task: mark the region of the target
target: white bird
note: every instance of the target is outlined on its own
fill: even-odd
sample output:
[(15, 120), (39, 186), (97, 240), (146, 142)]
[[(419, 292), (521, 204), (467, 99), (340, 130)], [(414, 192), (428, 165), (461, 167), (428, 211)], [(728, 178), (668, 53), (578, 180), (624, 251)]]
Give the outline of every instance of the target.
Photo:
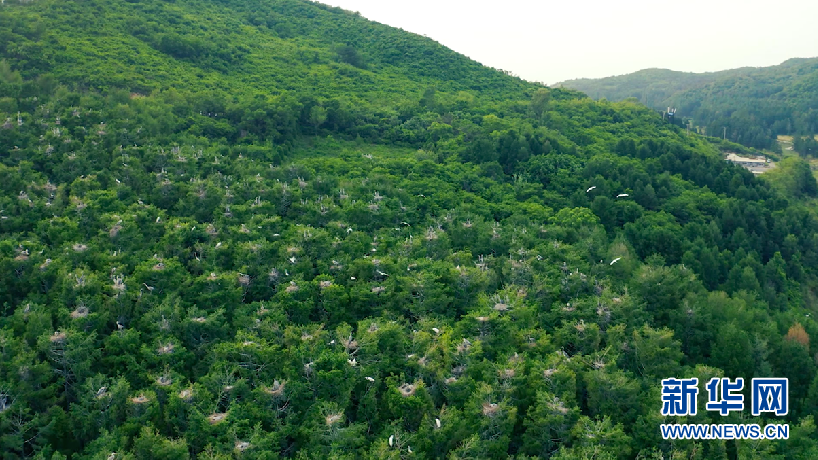
[(155, 288), (151, 286), (146, 285), (148, 284), (143, 283), (143, 285), (149, 290), (147, 291), (153, 292), (153, 291)]
[(620, 197), (627, 197), (630, 195), (626, 194), (622, 193), (624, 194), (620, 194), (616, 196), (619, 198)]
[(391, 435), (389, 438), (388, 442), (390, 447), (393, 447), (394, 441), (394, 435)]
[(353, 230), (351, 228), (347, 228), (347, 233), (351, 233)]
[(353, 280), (357, 280), (356, 279), (354, 276), (349, 279)]
[(440, 419), (436, 418), (435, 421), (436, 427), (439, 428), (441, 427), (441, 423)]
[(218, 248), (222, 246), (222, 243), (220, 242), (218, 242), (215, 247)]
[(431, 329), (437, 334), (441, 333), (439, 332), (441, 331), (437, 328), (435, 327)]
[(330, 343), (329, 341), (329, 345), (334, 345), (336, 341), (333, 339)]
[(124, 325), (123, 325), (118, 321), (116, 322), (117, 328), (118, 330), (122, 330), (124, 329)]
[(293, 256), (288, 259), (292, 264), (296, 263), (296, 258)]
[(156, 223), (159, 223), (161, 219), (161, 218), (159, 215), (156, 219)]
[(119, 179), (115, 179), (118, 184), (121, 184), (121, 181)]
[(589, 188), (586, 190), (586, 194), (587, 193), (595, 189), (596, 187), (597, 186), (593, 186)]
[(408, 453), (413, 453), (413, 452), (410, 446), (408, 446)]
[(615, 259), (609, 264), (612, 265), (617, 262), (622, 258), (620, 257), (619, 257)]
[(357, 362), (355, 358), (354, 358), (350, 360), (349, 359), (347, 360), (350, 365), (354, 367), (355, 366), (357, 365)]
[(373, 382), (376, 380), (373, 378), (368, 376), (364, 378), (366, 378), (366, 380), (368, 380), (369, 382)]

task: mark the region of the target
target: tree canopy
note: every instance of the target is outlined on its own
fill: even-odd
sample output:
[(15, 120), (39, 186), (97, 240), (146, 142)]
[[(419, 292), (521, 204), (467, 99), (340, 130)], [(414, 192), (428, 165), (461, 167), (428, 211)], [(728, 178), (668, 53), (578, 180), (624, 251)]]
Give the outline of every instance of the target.
[[(814, 458), (818, 450), (815, 294), (818, 278), (818, 223), (810, 205), (818, 186), (802, 163), (786, 164), (788, 181), (772, 183), (722, 159), (716, 147), (635, 102), (594, 101), (579, 92), (529, 83), (456, 54), (431, 40), (371, 22), (351, 12), (305, 1), (193, 0), (188, 2), (88, 0), (6, 1), (0, 9), (0, 288), (0, 456), (5, 459), (366, 458)], [(716, 377), (789, 377), (790, 412), (782, 419), (700, 411), (691, 423), (786, 422), (792, 426), (789, 441), (665, 441), (659, 432), (662, 378), (699, 377)]]

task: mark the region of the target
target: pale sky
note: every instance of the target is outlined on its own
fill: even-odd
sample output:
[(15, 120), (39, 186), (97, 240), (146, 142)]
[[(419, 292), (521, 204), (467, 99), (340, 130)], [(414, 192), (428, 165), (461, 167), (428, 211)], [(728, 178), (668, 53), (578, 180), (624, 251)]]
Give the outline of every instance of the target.
[(689, 0), (685, 1), (639, 0), (506, 0), (502, 1), (474, 0), (322, 0), (327, 4), (358, 12), (368, 19), (426, 36), (485, 65), (510, 71), (524, 79), (549, 84), (576, 78), (595, 78), (628, 73), (652, 67), (694, 72), (715, 71), (739, 67), (776, 65), (792, 57), (818, 57), (818, 38), (815, 33), (818, 16), (818, 0)]

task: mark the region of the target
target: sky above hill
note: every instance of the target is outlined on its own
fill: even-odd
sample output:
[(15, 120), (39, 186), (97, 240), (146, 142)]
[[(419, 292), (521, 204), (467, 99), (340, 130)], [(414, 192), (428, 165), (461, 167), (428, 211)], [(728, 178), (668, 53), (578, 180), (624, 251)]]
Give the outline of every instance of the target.
[(689, 0), (685, 2), (662, 2), (654, 0), (574, 0), (570, 1), (512, 0), (479, 2), (460, 0), (325, 0), (324, 3), (359, 12), (368, 19), (427, 36), (458, 52), (489, 66), (510, 71), (524, 79), (551, 84), (573, 78), (597, 78), (628, 73), (647, 68), (667, 68), (680, 71), (705, 72), (748, 66), (776, 65), (792, 57), (818, 57), (818, 42), (814, 35), (814, 21), (818, 14), (818, 2), (811, 0)]

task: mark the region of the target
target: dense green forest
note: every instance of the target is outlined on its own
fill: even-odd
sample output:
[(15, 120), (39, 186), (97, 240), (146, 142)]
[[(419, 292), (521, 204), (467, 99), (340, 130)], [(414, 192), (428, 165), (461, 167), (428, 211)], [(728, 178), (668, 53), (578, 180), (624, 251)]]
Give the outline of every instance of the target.
[[(449, 458), (586, 459), (808, 459), (818, 457), (818, 324), (814, 321), (818, 270), (818, 222), (808, 206), (818, 188), (807, 164), (794, 157), (777, 168), (784, 181), (768, 181), (722, 160), (715, 145), (672, 124), (638, 102), (595, 101), (578, 92), (529, 83), (475, 63), (426, 38), (368, 21), (354, 13), (301, 0), (81, 0), (5, 1), (0, 8), (0, 451), (3, 459)], [(705, 409), (704, 382), (713, 377), (789, 377), (789, 414), (751, 418), (749, 410), (724, 417)], [(790, 439), (778, 441), (663, 441), (658, 425), (672, 423), (790, 423)], [(697, 416), (662, 417), (659, 381), (669, 377), (698, 377), (701, 386)]]
[[(662, 111), (670, 107), (677, 107), (677, 117), (687, 117), (709, 135), (721, 137), (725, 135), (731, 141), (755, 148), (777, 150), (777, 135), (815, 135), (818, 131), (818, 58), (807, 59), (791, 59), (777, 66), (758, 68), (744, 68), (701, 74), (657, 69), (646, 69), (627, 75), (597, 79), (581, 79), (562, 82), (562, 86), (579, 90), (596, 99), (603, 98), (614, 101), (635, 98), (649, 107)], [(800, 154), (815, 154), (801, 148)]]

